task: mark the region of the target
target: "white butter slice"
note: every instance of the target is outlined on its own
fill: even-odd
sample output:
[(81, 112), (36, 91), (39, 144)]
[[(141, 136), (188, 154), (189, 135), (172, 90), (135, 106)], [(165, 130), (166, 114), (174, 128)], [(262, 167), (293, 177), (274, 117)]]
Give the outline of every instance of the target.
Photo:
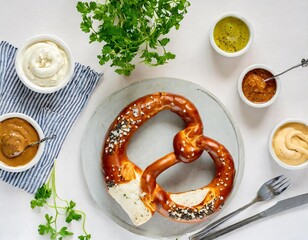
[(190, 207), (200, 204), (203, 200), (209, 191), (206, 187), (205, 189), (199, 189), (183, 193), (171, 194), (170, 197), (172, 200), (173, 201), (178, 204), (183, 206)]
[(148, 221), (152, 216), (151, 212), (149, 210), (144, 204), (140, 198), (141, 193), (140, 184), (140, 178), (137, 177), (136, 179), (131, 181), (127, 183), (116, 185), (110, 188), (109, 187), (109, 192), (112, 197), (118, 202), (128, 215), (132, 221), (136, 226), (138, 226)]

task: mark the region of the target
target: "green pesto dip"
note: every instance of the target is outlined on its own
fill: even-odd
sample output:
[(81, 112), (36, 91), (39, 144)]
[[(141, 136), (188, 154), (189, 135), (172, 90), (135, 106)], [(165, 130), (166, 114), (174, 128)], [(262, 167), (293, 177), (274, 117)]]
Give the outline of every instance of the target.
[(230, 53), (239, 51), (244, 48), (247, 44), (249, 40), (250, 35), (249, 30), (246, 24), (241, 20), (237, 18), (233, 17), (228, 17), (221, 19), (216, 25), (214, 29), (214, 40), (217, 46), (221, 49), (226, 52), (230, 52)]

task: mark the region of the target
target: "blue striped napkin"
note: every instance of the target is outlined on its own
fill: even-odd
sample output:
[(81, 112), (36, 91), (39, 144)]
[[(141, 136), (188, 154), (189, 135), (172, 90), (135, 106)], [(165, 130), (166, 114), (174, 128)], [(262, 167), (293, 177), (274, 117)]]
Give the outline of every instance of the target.
[(32, 168), (24, 172), (18, 173), (13, 173), (0, 170), (0, 179), (14, 186), (25, 190), (30, 193), (34, 192), (46, 181), (53, 166), (54, 159), (58, 156), (62, 145), (70, 129), (92, 93), (102, 75), (97, 73), (89, 68), (77, 63), (75, 65), (73, 78), (66, 87), (57, 92), (50, 94), (42, 94), (34, 92), (27, 88), (19, 79), (14, 68), (15, 54), (17, 49), (9, 43), (2, 41), (0, 44), (0, 115), (7, 113), (14, 112), (23, 113), (30, 116), (39, 123), (46, 137), (56, 133), (56, 139), (46, 142), (44, 153), (39, 162)]

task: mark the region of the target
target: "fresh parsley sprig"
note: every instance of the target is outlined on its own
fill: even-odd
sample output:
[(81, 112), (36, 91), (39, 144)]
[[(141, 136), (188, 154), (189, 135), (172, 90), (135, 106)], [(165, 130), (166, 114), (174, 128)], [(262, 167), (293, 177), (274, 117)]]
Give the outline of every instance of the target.
[[(77, 236), (79, 240), (90, 240), (91, 236), (85, 229), (86, 214), (81, 211), (76, 209), (76, 203), (73, 201), (68, 201), (59, 197), (56, 190), (55, 173), (55, 165), (53, 166), (49, 180), (38, 189), (33, 199), (30, 203), (32, 209), (39, 207), (47, 207), (52, 209), (55, 211), (55, 215), (53, 216), (46, 213), (45, 216), (46, 223), (38, 225), (38, 231), (40, 235), (49, 235), (51, 240), (61, 240), (66, 237), (74, 235), (74, 233), (70, 231), (66, 225), (60, 228), (58, 226), (58, 217), (61, 216), (65, 217), (65, 222), (70, 223), (73, 221), (78, 221), (82, 219), (82, 228), (84, 235)], [(59, 200), (63, 204), (59, 205)]]
[(77, 2), (77, 10), (82, 14), (82, 21), (80, 25), (82, 31), (89, 34), (90, 43), (95, 42), (104, 43), (101, 53), (98, 57), (101, 65), (111, 61), (111, 66), (115, 66), (117, 74), (130, 75), (136, 66), (133, 61), (138, 54), (143, 63), (150, 66), (162, 65), (175, 58), (176, 55), (166, 50), (166, 46), (171, 40), (164, 36), (169, 33), (172, 28), (179, 29), (182, 20), (187, 12), (187, 7), (191, 4), (186, 0), (106, 0), (105, 3), (92, 2)]

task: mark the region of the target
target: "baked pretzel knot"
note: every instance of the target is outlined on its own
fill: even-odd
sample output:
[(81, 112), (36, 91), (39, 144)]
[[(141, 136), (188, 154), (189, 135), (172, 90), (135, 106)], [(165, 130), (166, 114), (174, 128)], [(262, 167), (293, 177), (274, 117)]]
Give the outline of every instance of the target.
[[(203, 135), (203, 125), (196, 107), (188, 100), (181, 96), (168, 93), (156, 93), (139, 98), (123, 109), (111, 125), (107, 133), (102, 154), (102, 166), (108, 191), (111, 195), (122, 207), (128, 214), (135, 225), (141, 225), (151, 218), (155, 211), (159, 212), (164, 216), (173, 220), (183, 222), (198, 222), (203, 220), (211, 214), (219, 210), (230, 193), (232, 189), (235, 173), (235, 169), (232, 157), (226, 148), (218, 142)], [(186, 128), (176, 134), (173, 141), (174, 151), (165, 156), (148, 166), (144, 171), (128, 159), (126, 152), (129, 140), (139, 127), (150, 118), (156, 115), (163, 110), (170, 110), (182, 118), (186, 124)], [(198, 159), (205, 149), (214, 161), (216, 168), (216, 174), (212, 181), (208, 185), (198, 189), (186, 192), (176, 193), (171, 193), (164, 190), (156, 181), (157, 177), (164, 171), (170, 167), (181, 162), (189, 163)]]

